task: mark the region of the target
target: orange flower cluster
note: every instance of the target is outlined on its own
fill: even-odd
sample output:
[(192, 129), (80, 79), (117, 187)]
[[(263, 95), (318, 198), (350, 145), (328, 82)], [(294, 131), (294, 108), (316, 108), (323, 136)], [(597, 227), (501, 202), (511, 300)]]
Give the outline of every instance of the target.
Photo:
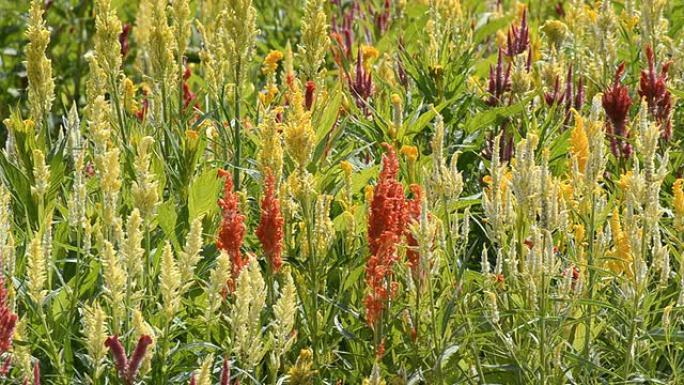
[(219, 176), (224, 178), (224, 193), (223, 198), (218, 200), (218, 204), (222, 211), (222, 219), (216, 244), (218, 249), (226, 251), (231, 258), (232, 272), (232, 276), (235, 280), (241, 270), (247, 263), (248, 259), (242, 256), (241, 249), (246, 230), (245, 225), (245, 216), (240, 213), (238, 206), (238, 196), (233, 190), (233, 185), (230, 173), (224, 170), (219, 170)]
[[(393, 296), (397, 288), (397, 283), (393, 280), (392, 273), (393, 266), (397, 259), (397, 245), (407, 232), (407, 225), (415, 213), (416, 208), (420, 210), (418, 193), (412, 201), (405, 198), (403, 185), (397, 179), (399, 164), (395, 150), (388, 143), (382, 143), (388, 153), (383, 156), (383, 167), (379, 177), (378, 184), (374, 190), (370, 210), (368, 224), (368, 241), (371, 255), (366, 266), (366, 282), (370, 290), (365, 299), (366, 315), (368, 323), (372, 328), (378, 322), (385, 307), (385, 303)], [(414, 193), (419, 190), (419, 186), (414, 186)]]
[(260, 222), (256, 230), (256, 234), (263, 248), (266, 258), (274, 272), (278, 272), (283, 263), (281, 258), (282, 250), (283, 230), (284, 220), (280, 208), (280, 203), (275, 192), (275, 178), (270, 170), (266, 173), (264, 197), (261, 202), (261, 217)]

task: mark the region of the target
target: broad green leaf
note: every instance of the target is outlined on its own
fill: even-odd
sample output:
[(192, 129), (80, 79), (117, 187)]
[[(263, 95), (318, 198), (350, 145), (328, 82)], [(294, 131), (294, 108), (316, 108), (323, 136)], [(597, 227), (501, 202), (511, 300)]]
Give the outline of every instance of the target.
[(222, 184), (222, 181), (218, 178), (216, 169), (211, 168), (206, 170), (201, 174), (193, 179), (190, 187), (188, 200), (189, 218), (189, 222), (201, 215), (211, 215), (218, 210), (217, 201)]
[(477, 114), (465, 124), (465, 132), (471, 132), (494, 123), (498, 120), (510, 117), (518, 114), (522, 112), (528, 104), (531, 98), (527, 98), (517, 103), (509, 106), (491, 108), (483, 111)]
[(169, 200), (158, 206), (157, 213), (157, 220), (160, 227), (163, 231), (167, 237), (171, 239), (173, 243), (177, 245), (178, 243), (175, 231), (177, 220), (178, 215), (176, 209), (176, 205), (173, 200)]

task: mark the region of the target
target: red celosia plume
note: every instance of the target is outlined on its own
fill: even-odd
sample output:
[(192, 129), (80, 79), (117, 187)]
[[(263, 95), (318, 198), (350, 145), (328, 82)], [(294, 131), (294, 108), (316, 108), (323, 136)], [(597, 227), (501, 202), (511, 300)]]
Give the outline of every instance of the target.
[(393, 266), (397, 259), (396, 247), (405, 233), (409, 214), (402, 184), (397, 179), (399, 164), (395, 150), (389, 144), (383, 144), (387, 152), (383, 157), (383, 165), (371, 204), (368, 222), (368, 240), (371, 256), (367, 262), (366, 269), (366, 282), (369, 288), (369, 292), (365, 299), (366, 317), (369, 324), (374, 327), (381, 317), (385, 304), (396, 289), (397, 284), (392, 280)]
[(272, 173), (269, 169), (266, 174), (265, 183), (264, 196), (261, 202), (261, 217), (260, 222), (256, 230), (256, 234), (264, 250), (265, 255), (274, 272), (278, 272), (282, 264), (282, 260), (281, 256), (282, 252), (283, 230), (284, 220), (280, 210), (280, 202), (276, 195), (275, 183), (275, 179)]
[(216, 245), (219, 250), (223, 250), (227, 252), (231, 259), (232, 269), (232, 275), (235, 279), (241, 270), (247, 263), (248, 259), (242, 256), (241, 249), (246, 230), (245, 223), (245, 216), (240, 213), (238, 205), (239, 200), (237, 195), (233, 190), (233, 183), (230, 173), (224, 170), (219, 170), (219, 176), (224, 178), (224, 193), (223, 198), (218, 200), (218, 204), (222, 211), (222, 218)]
[(649, 112), (660, 126), (662, 138), (667, 141), (671, 138), (672, 132), (671, 112), (672, 108), (672, 99), (671, 94), (667, 88), (668, 72), (671, 61), (662, 65), (660, 73), (656, 73), (655, 66), (655, 59), (653, 50), (650, 46), (646, 46), (646, 53), (648, 64), (648, 69), (641, 72), (638, 94), (647, 101)]
[(120, 378), (126, 385), (130, 385), (134, 384), (143, 359), (148, 348), (152, 341), (151, 337), (143, 334), (139, 339), (129, 361), (126, 355), (123, 344), (119, 340), (117, 335), (107, 338), (104, 345), (111, 351), (115, 366)]
[(602, 99), (602, 104), (608, 119), (607, 130), (610, 137), (612, 153), (616, 156), (629, 157), (633, 151), (631, 145), (626, 139), (630, 136), (627, 127), (627, 118), (632, 102), (630, 97), (628, 88), (622, 84), (620, 79), (625, 70), (625, 66), (622, 62), (618, 67), (615, 74), (613, 85), (604, 92)]
[(520, 26), (512, 25), (508, 33), (507, 37), (506, 56), (512, 57), (525, 52), (529, 45), (529, 27), (527, 21), (527, 11), (526, 8), (523, 12)]
[(13, 313), (7, 303), (7, 290), (5, 286), (4, 279), (0, 273), (0, 354), (11, 350), (14, 332), (18, 318), (17, 314)]
[(220, 385), (230, 385), (230, 378), (231, 374), (229, 361), (225, 358), (224, 358), (221, 372), (220, 381)]

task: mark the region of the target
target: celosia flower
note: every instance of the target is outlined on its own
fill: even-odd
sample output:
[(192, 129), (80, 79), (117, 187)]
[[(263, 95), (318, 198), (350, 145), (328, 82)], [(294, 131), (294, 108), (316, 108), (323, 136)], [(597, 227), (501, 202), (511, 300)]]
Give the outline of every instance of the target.
[[(380, 34), (384, 34), (387, 30), (389, 25), (389, 21), (391, 16), (391, 4), (390, 0), (385, 0), (383, 5), (380, 11), (377, 11), (373, 8), (370, 13), (373, 15), (374, 22), (376, 28)], [(370, 3), (370, 4), (372, 8), (372, 3)]]
[(616, 207), (613, 211), (610, 223), (611, 232), (614, 244), (614, 248), (612, 252), (613, 259), (607, 263), (609, 269), (616, 274), (625, 273), (630, 277), (632, 277), (633, 273), (631, 266), (633, 258), (632, 254), (631, 245), (626, 232), (622, 228), (618, 208)]
[[(340, 3), (337, 4), (338, 10), (332, 13), (331, 27), (332, 37), (343, 50), (342, 54), (346, 58), (351, 58), (354, 41), (354, 26), (358, 23), (358, 19), (360, 11), (360, 7), (359, 2), (352, 2), (350, 6), (342, 8)], [(337, 14), (341, 13), (342, 17), (338, 19)], [(335, 60), (339, 62), (342, 59), (338, 57)]]
[(305, 167), (310, 160), (315, 144), (315, 132), (312, 125), (310, 111), (305, 110), (304, 96), (298, 82), (293, 82), (290, 87), (290, 94), (291, 110), (287, 118), (287, 122), (283, 130), (286, 147), (288, 153), (297, 164), (298, 167)]
[(128, 53), (130, 48), (129, 41), (129, 37), (132, 29), (132, 25), (127, 23), (125, 24), (124, 24), (121, 32), (119, 35), (119, 42), (121, 46), (121, 56), (125, 58), (126, 57)]
[(504, 92), (509, 90), (511, 86), (510, 76), (511, 70), (511, 63), (509, 63), (505, 71), (503, 67), (503, 54), (501, 48), (499, 48), (497, 61), (497, 65), (493, 68), (490, 64), (489, 73), (488, 93), (490, 95), (487, 101), (488, 105), (493, 106), (500, 105), (502, 102)]
[(373, 86), (372, 75), (369, 69), (364, 64), (361, 48), (359, 48), (357, 52), (357, 59), (353, 79), (349, 73), (346, 74), (347, 80), (351, 93), (355, 100), (357, 106), (362, 109), (365, 113), (369, 112), (367, 103), (372, 94), (374, 88)]
[[(565, 86), (562, 92), (560, 88), (560, 81), (557, 75), (555, 79), (553, 91), (544, 93), (544, 97), (546, 104), (550, 106), (554, 105), (564, 105), (566, 113), (573, 107), (577, 110), (579, 110), (584, 102), (584, 89), (583, 80), (581, 77), (576, 88), (574, 87), (573, 76), (573, 69), (571, 65), (568, 69), (565, 79)], [(570, 115), (566, 115), (566, 123), (569, 119)], [(573, 95), (573, 88), (574, 92), (574, 98)]]
[(256, 230), (256, 234), (264, 250), (266, 258), (274, 272), (278, 272), (282, 264), (281, 256), (282, 252), (283, 228), (284, 220), (280, 210), (280, 203), (275, 191), (275, 182), (273, 174), (268, 169), (265, 180), (264, 196), (261, 203), (261, 217), (260, 222)]
[(668, 72), (671, 61), (662, 65), (660, 74), (656, 74), (654, 61), (654, 53), (651, 46), (646, 46), (646, 54), (648, 62), (648, 69), (641, 72), (638, 94), (647, 101), (649, 112), (660, 126), (661, 132), (661, 136), (665, 141), (669, 140), (672, 134), (671, 112), (672, 106), (672, 101), (671, 94), (667, 88)]
[(616, 157), (629, 157), (632, 152), (632, 146), (626, 140), (629, 136), (627, 129), (627, 116), (632, 103), (627, 87), (621, 84), (620, 78), (624, 72), (625, 68), (624, 62), (618, 66), (615, 74), (613, 85), (606, 90), (602, 98), (602, 104), (608, 119), (607, 131), (610, 136), (611, 150)]
[(527, 12), (526, 8), (523, 12), (520, 26), (512, 25), (507, 36), (507, 40), (506, 55), (509, 57), (513, 57), (526, 51), (529, 46), (529, 27), (527, 21)]
[(143, 335), (139, 339), (134, 351), (129, 361), (127, 371), (127, 379), (128, 383), (133, 384), (135, 380), (139, 370), (142, 362), (145, 356), (147, 349), (152, 342), (151, 336)]
[(199, 370), (196, 382), (197, 385), (212, 385), (212, 377), (214, 358), (213, 354), (210, 354), (205, 357)]
[(684, 228), (684, 179), (679, 178), (681, 179), (677, 179), (673, 185), (673, 204), (675, 217), (675, 221), (676, 227), (680, 228)]
[(142, 107), (135, 112), (135, 116), (139, 121), (143, 121), (149, 109), (149, 100), (147, 96), (150, 92), (148, 87), (144, 86), (142, 87), (141, 87), (143, 95), (143, 98), (141, 103)]
[(41, 383), (40, 364), (39, 360), (34, 363), (33, 372), (33, 384), (31, 385), (40, 385)]
[(238, 196), (233, 190), (233, 183), (230, 173), (224, 170), (219, 170), (219, 176), (224, 178), (224, 195), (222, 199), (219, 199), (218, 203), (222, 211), (222, 219), (217, 240), (216, 245), (219, 250), (225, 250), (231, 258), (232, 274), (233, 278), (237, 278), (243, 266), (247, 265), (248, 259), (242, 257), (240, 249), (242, 245), (246, 230), (244, 222), (246, 217), (240, 213), (238, 206)]
[(571, 132), (570, 145), (571, 146), (570, 151), (572, 155), (577, 161), (578, 168), (580, 173), (584, 173), (587, 162), (589, 158), (589, 143), (587, 134), (584, 125), (584, 120), (575, 110), (575, 126)]
[(230, 385), (230, 379), (231, 373), (230, 368), (230, 364), (227, 358), (224, 358), (220, 377), (220, 385)]
[(302, 68), (307, 80), (316, 80), (319, 75), (319, 70), (325, 61), (325, 57), (330, 41), (327, 30), (328, 28), (326, 13), (324, 9), (325, 4), (325, 0), (307, 0), (305, 6), (304, 15), (302, 21), (300, 45), (298, 47), (299, 54), (302, 58)]
[(7, 302), (7, 288), (6, 290), (4, 279), (2, 274), (0, 274), (0, 355), (10, 350), (11, 348), (18, 317), (17, 314), (13, 313)]
[[(192, 72), (189, 66), (186, 66), (183, 75), (183, 106), (184, 110), (188, 108), (196, 99), (196, 94), (190, 90), (188, 79), (192, 76)], [(199, 103), (195, 103), (193, 107), (196, 109), (199, 109)]]
[(277, 71), (278, 64), (283, 58), (284, 56), (282, 52), (277, 50), (271, 50), (264, 59), (261, 69), (262, 73), (268, 76), (275, 73), (276, 69)]
[(118, 336), (113, 336), (108, 338), (105, 342), (105, 346), (110, 349), (115, 366), (119, 374), (120, 378), (124, 379), (126, 377), (127, 363), (127, 359), (126, 355), (125, 350), (121, 342), (119, 341)]
[(120, 378), (126, 385), (130, 385), (134, 384), (141, 364), (146, 353), (148, 347), (152, 342), (151, 337), (144, 335), (140, 337), (132, 354), (129, 360), (126, 356), (125, 350), (122, 344), (116, 335), (108, 338), (105, 342), (105, 346), (110, 349), (116, 368)]
[(402, 184), (397, 181), (399, 166), (397, 156), (393, 148), (388, 144), (383, 144), (387, 152), (383, 157), (383, 167), (379, 177), (378, 183), (373, 192), (368, 222), (368, 241), (371, 255), (366, 266), (366, 281), (370, 290), (364, 302), (366, 307), (366, 319), (373, 328), (379, 320), (385, 303), (395, 289), (396, 282), (392, 282), (392, 268), (397, 259), (396, 246), (405, 232), (408, 217), (407, 206)]
[(47, 115), (51, 109), (54, 98), (54, 81), (52, 77), (52, 73), (51, 60), (47, 58), (45, 53), (50, 41), (50, 31), (46, 28), (46, 24), (43, 15), (44, 11), (42, 1), (38, 0), (32, 0), (30, 8), (28, 22), (28, 27), (26, 32), (28, 43), (26, 46), (26, 75), (28, 82), (28, 101), (31, 117), (36, 123), (40, 124)]
[(310, 80), (306, 82), (305, 89), (305, 108), (308, 112), (312, 108), (314, 101), (314, 95), (316, 87), (315, 82), (314, 82)]
[(309, 349), (302, 349), (294, 365), (288, 371), (289, 383), (293, 385), (308, 385), (313, 384), (314, 377), (317, 372), (313, 367), (313, 352)]

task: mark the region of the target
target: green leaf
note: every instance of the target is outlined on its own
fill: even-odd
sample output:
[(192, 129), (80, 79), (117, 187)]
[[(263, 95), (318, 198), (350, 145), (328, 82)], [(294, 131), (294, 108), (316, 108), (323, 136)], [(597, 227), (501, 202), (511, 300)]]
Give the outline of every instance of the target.
[(478, 129), (494, 123), (499, 120), (507, 118), (518, 114), (524, 111), (525, 108), (531, 99), (531, 97), (529, 97), (513, 105), (488, 109), (477, 114), (465, 124), (465, 131), (470, 133)]
[(157, 213), (158, 213), (157, 220), (160, 227), (168, 238), (170, 238), (175, 245), (178, 245), (178, 242), (175, 231), (177, 220), (178, 215), (176, 209), (176, 205), (173, 200), (169, 200), (158, 206)]
[(211, 168), (206, 170), (200, 175), (194, 178), (190, 187), (188, 200), (189, 218), (189, 222), (202, 215), (211, 215), (218, 210), (217, 200), (222, 186), (222, 181), (218, 178), (216, 169)]
[(425, 126), (429, 124), (435, 117), (439, 113), (448, 105), (452, 103), (453, 100), (448, 100), (441, 103), (433, 108), (430, 108), (416, 119), (415, 122), (411, 122), (407, 124), (405, 124), (402, 130), (398, 135), (399, 140), (401, 141), (404, 135), (411, 136), (415, 135), (421, 132)]
[(487, 38), (495, 35), (497, 31), (502, 29), (508, 26), (512, 20), (512, 16), (507, 16), (499, 18), (493, 20), (489, 20), (483, 25), (476, 29), (473, 38), (473, 42), (477, 44), (481, 42)]

